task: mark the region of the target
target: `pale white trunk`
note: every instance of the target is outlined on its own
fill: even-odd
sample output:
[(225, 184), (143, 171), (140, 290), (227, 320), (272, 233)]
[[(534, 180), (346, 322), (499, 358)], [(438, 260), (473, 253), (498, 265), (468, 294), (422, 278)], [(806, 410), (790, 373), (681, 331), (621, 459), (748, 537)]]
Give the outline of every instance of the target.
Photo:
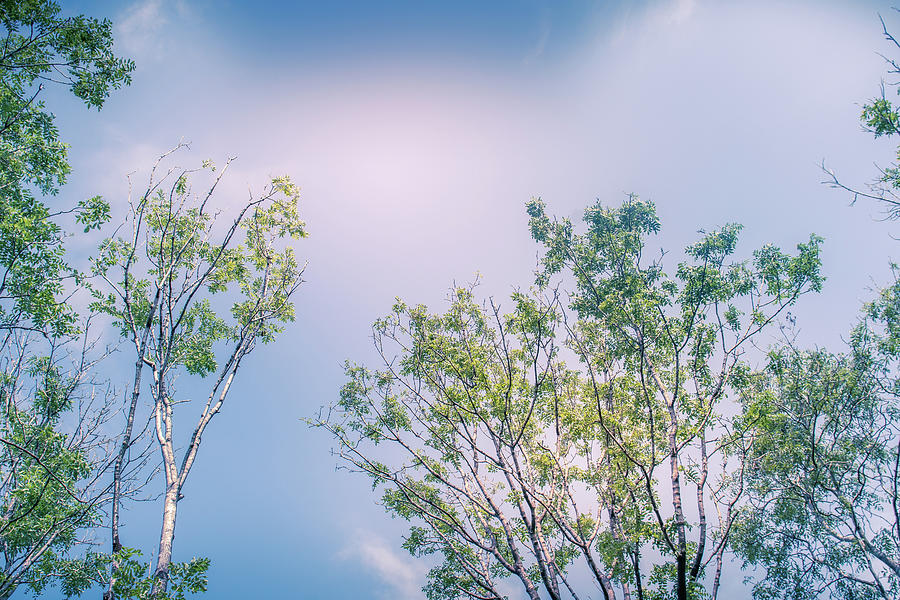
[(151, 594), (151, 598), (157, 598), (166, 592), (169, 577), (169, 573), (172, 557), (172, 551), (175, 529), (177, 506), (180, 491), (178, 484), (169, 484), (165, 495), (162, 527), (160, 537), (157, 562)]

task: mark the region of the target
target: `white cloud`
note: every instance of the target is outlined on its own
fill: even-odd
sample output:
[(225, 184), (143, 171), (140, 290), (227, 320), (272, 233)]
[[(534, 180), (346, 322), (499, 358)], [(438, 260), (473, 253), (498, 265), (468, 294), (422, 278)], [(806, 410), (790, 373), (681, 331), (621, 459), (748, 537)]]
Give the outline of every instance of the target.
[(424, 582), (426, 567), (419, 562), (394, 550), (384, 539), (369, 531), (357, 531), (353, 538), (339, 555), (341, 559), (358, 561), (379, 578), (392, 593), (383, 593), (384, 598), (395, 598), (399, 600), (419, 600), (424, 597), (421, 591)]
[(187, 7), (183, 0), (177, 0), (173, 3), (166, 0), (138, 0), (126, 8), (120, 16), (115, 20), (116, 24), (115, 38), (124, 51), (133, 57), (159, 59), (165, 54), (166, 44), (166, 36), (162, 35), (165, 26), (171, 23), (170, 15), (174, 12), (178, 17), (187, 14)]
[(696, 8), (697, 4), (696, 0), (675, 0), (665, 8), (665, 12), (668, 22), (674, 24), (679, 24), (684, 22), (692, 16)]

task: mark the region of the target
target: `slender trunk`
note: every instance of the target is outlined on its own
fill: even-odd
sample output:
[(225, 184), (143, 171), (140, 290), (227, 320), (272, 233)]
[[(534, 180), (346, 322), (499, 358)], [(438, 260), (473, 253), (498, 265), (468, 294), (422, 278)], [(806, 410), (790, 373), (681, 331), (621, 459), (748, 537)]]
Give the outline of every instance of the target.
[[(616, 511), (619, 501), (614, 490), (609, 490), (608, 509), (609, 528), (612, 536), (616, 541), (624, 542), (624, 532), (622, 532)], [(611, 460), (610, 449), (614, 447), (614, 443), (610, 431), (604, 428), (605, 434), (605, 443), (604, 462), (607, 468), (610, 468)], [(614, 393), (613, 382), (609, 381), (608, 392), (606, 400), (606, 408), (609, 413), (613, 415), (614, 405)], [(623, 577), (622, 585), (623, 595), (623, 600), (631, 600), (630, 587)], [(611, 597), (604, 586), (604, 596)], [(618, 565), (618, 558), (614, 564)]]
[(723, 563), (723, 555), (724, 547), (717, 552), (716, 557), (716, 568), (711, 596), (712, 600), (717, 600), (717, 596), (720, 585), (721, 575)]
[(0, 599), (11, 597), (23, 581), (24, 576), (29, 570), (47, 551), (62, 532), (62, 529), (57, 528), (52, 532), (46, 532), (41, 543), (31, 548), (26, 556), (19, 563), (17, 567), (10, 569), (9, 561), (7, 561), (6, 569), (2, 573), (3, 580), (0, 584)]
[(644, 600), (643, 588), (642, 583), (642, 578), (640, 570), (640, 555), (636, 548), (632, 553), (632, 559), (635, 577), (635, 582), (638, 600)]
[[(8, 600), (14, 594), (18, 587), (18, 583), (13, 583), (10, 585), (3, 585), (0, 589), (0, 600)], [(9, 576), (9, 573), (3, 571), (2, 575), (4, 578)]]
[(131, 446), (136, 409), (140, 393), (143, 368), (143, 360), (149, 335), (160, 296), (161, 290), (157, 287), (156, 295), (149, 309), (146, 322), (143, 328), (140, 343), (135, 338), (137, 355), (135, 367), (132, 392), (126, 420), (126, 427), (114, 467), (113, 484), (113, 495), (111, 513), (111, 527), (112, 549), (114, 556), (110, 572), (110, 580), (107, 588), (103, 595), (103, 600), (115, 600), (114, 586), (120, 566), (116, 553), (122, 549), (119, 533), (119, 518), (121, 501), (123, 469), (128, 450)]
[[(620, 543), (624, 543), (624, 536), (619, 523), (618, 518), (613, 507), (618, 504), (618, 500), (614, 492), (612, 492), (609, 504), (608, 513), (611, 534), (614, 539)], [(624, 578), (621, 582), (623, 594), (623, 600), (631, 600), (631, 591), (628, 582)], [(618, 566), (618, 557), (615, 561), (614, 566)]]
[(677, 443), (677, 418), (674, 407), (670, 401), (669, 408), (670, 417), (669, 434), (670, 472), (673, 500), (673, 504), (677, 537), (676, 559), (677, 577), (677, 600), (687, 600), (687, 545), (685, 527), (685, 520), (682, 503)]
[(687, 564), (686, 555), (684, 552), (679, 551), (676, 556), (677, 578), (677, 596), (678, 600), (687, 600), (687, 591), (686, 562)]
[(553, 556), (548, 552), (546, 544), (543, 539), (539, 518), (532, 507), (531, 513), (532, 517), (532, 526), (529, 530), (529, 534), (538, 559), (538, 563), (541, 574), (545, 582), (545, 587), (550, 595), (551, 600), (561, 600), (560, 592), (557, 579), (556, 565), (553, 560)]
[(589, 544), (582, 547), (582, 552), (597, 582), (599, 583), (604, 600), (615, 600), (615, 592), (611, 582), (608, 577), (596, 563), (593, 558)]
[(113, 484), (113, 494), (111, 514), (111, 525), (112, 551), (114, 555), (110, 573), (110, 580), (107, 588), (103, 595), (103, 600), (115, 600), (114, 586), (120, 566), (118, 559), (116, 555), (122, 548), (119, 533), (119, 521), (122, 487), (122, 474), (127, 453), (131, 443), (135, 413), (140, 390), (142, 366), (142, 357), (139, 357), (135, 366), (134, 386), (132, 392), (131, 401), (127, 417), (126, 428), (114, 467)]
[(175, 454), (173, 443), (172, 405), (168, 397), (164, 377), (165, 370), (155, 375), (157, 389), (156, 432), (162, 455), (166, 484), (163, 508), (163, 516), (156, 566), (150, 598), (156, 600), (162, 597), (167, 589), (175, 529), (177, 505), (180, 498), (181, 484), (175, 461)]
[(706, 541), (707, 521), (705, 509), (704, 494), (709, 469), (708, 464), (708, 458), (706, 448), (706, 441), (705, 430), (700, 433), (701, 455), (701, 476), (697, 486), (697, 500), (699, 524), (698, 545), (692, 566), (690, 572), (690, 577), (693, 582), (696, 582), (699, 576), (705, 549)]
[(165, 494), (163, 519), (160, 537), (157, 562), (150, 598), (159, 598), (166, 592), (172, 556), (172, 550), (175, 531), (176, 514), (180, 491), (177, 482), (169, 485)]

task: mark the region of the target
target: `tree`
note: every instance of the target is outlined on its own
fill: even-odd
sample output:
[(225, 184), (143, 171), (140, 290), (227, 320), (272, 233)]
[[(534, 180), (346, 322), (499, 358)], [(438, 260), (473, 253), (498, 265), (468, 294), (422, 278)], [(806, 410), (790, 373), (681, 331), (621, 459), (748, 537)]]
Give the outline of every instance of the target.
[(898, 363), (900, 356), (900, 283), (895, 283), (866, 308), (865, 317), (851, 334), (849, 351), (839, 355), (824, 350), (802, 351), (788, 345), (773, 352), (768, 369), (769, 384), (747, 404), (745, 414), (752, 427), (755, 441), (747, 458), (748, 503), (738, 521), (735, 547), (748, 563), (764, 574), (754, 588), (754, 597), (808, 599), (826, 596), (838, 599), (865, 598), (896, 598), (900, 592), (900, 468), (900, 419)]
[[(860, 198), (874, 201), (882, 207), (885, 220), (900, 220), (900, 164), (894, 162), (886, 167), (879, 167), (879, 176), (864, 189), (849, 186), (841, 181), (833, 170), (826, 168), (823, 163), (823, 169), (827, 176), (825, 183), (850, 193), (852, 197), (851, 204), (855, 204)], [(875, 138), (886, 136), (891, 137), (900, 135), (900, 107), (887, 96), (884, 82), (882, 82), (880, 94), (863, 105), (860, 120), (865, 130), (873, 134)], [(900, 42), (890, 32), (883, 18), (880, 17), (884, 37), (893, 47), (895, 51), (900, 48)], [(888, 74), (896, 79), (900, 75), (900, 64), (895, 59), (882, 55), (888, 65)], [(899, 80), (889, 83), (900, 94)], [(900, 148), (898, 148), (897, 161), (900, 161)]]
[(0, 44), (0, 551), (4, 558), (0, 579), (0, 597), (7, 598), (21, 585), (28, 585), (37, 593), (47, 585), (59, 582), (68, 593), (76, 593), (90, 584), (91, 568), (80, 549), (85, 530), (98, 524), (101, 508), (110, 498), (104, 479), (111, 447), (108, 429), (116, 407), (108, 388), (92, 369), (106, 350), (94, 350), (88, 334), (87, 320), (80, 320), (65, 299), (81, 285), (80, 275), (65, 263), (61, 219), (68, 213), (87, 231), (100, 225), (108, 216), (108, 205), (100, 198), (83, 201), (68, 209), (52, 210), (41, 197), (56, 194), (69, 172), (66, 151), (41, 95), (46, 84), (66, 87), (89, 107), (100, 108), (110, 91), (129, 83), (133, 64), (112, 54), (111, 23), (82, 16), (62, 17), (57, 3), (38, 0), (0, 1), (0, 17), (6, 32)]
[[(900, 593), (900, 424), (898, 362), (900, 347), (900, 282), (896, 280), (865, 308), (863, 317), (852, 331), (847, 349), (840, 353), (823, 349), (803, 350), (789, 342), (772, 351), (761, 388), (745, 398), (743, 419), (754, 441), (747, 458), (747, 500), (736, 523), (735, 551), (760, 574), (753, 590), (756, 598), (812, 599), (826, 595), (837, 599), (896, 598)], [(847, 186), (829, 169), (827, 184), (852, 193), (852, 203), (861, 198), (877, 201), (888, 220), (900, 219), (900, 165), (892, 162), (864, 191)], [(862, 106), (861, 123), (875, 137), (900, 135), (900, 110), (886, 95), (883, 83), (880, 95)], [(900, 64), (885, 56), (891, 77), (900, 74)], [(897, 49), (900, 44), (881, 19), (884, 36)]]
[(74, 326), (75, 316), (66, 303), (57, 301), (66, 281), (77, 274), (65, 264), (62, 242), (63, 232), (57, 220), (65, 213), (75, 213), (79, 223), (89, 230), (108, 218), (108, 206), (100, 197), (82, 201), (77, 206), (54, 211), (34, 194), (54, 195), (64, 182), (69, 170), (66, 146), (59, 138), (52, 113), (48, 111), (41, 96), (45, 84), (65, 86), (89, 107), (100, 108), (112, 90), (129, 83), (133, 62), (115, 56), (112, 51), (111, 22), (81, 16), (61, 17), (58, 4), (45, 0), (5, 0), (0, 3), (0, 17), (7, 34), (0, 43), (0, 274), (0, 329), (19, 327), (48, 328), (55, 334), (67, 333)]
[[(528, 203), (532, 236), (546, 248), (535, 292), (514, 294), (511, 313), (478, 304), (471, 289), (454, 290), (447, 313), (436, 314), (398, 302), (391, 315), (374, 324), (374, 341), (384, 365), (377, 371), (350, 364), (340, 401), (315, 422), (335, 435), (340, 458), (351, 468), (368, 474), (382, 489), (385, 509), (416, 522), (404, 546), (415, 555), (437, 554), (444, 560), (428, 574), (428, 599), (506, 598), (502, 578), (513, 578), (530, 598), (583, 597), (571, 569), (579, 563), (607, 598), (700, 598), (708, 564), (716, 565), (710, 595), (716, 596), (721, 566), (741, 486), (744, 439), (720, 408), (730, 392), (738, 394), (754, 382), (741, 358), (746, 344), (803, 294), (820, 288), (818, 239), (813, 237), (792, 257), (769, 245), (756, 251), (749, 261), (731, 262), (740, 227), (731, 225), (702, 236), (670, 278), (658, 262), (644, 263), (646, 238), (660, 229), (653, 205), (631, 196), (619, 209), (595, 205), (585, 210), (586, 233), (578, 234), (570, 222), (551, 220), (539, 199)], [(562, 272), (573, 285), (567, 308), (553, 278)], [(694, 490), (697, 521), (690, 525), (683, 492), (688, 484)], [(566, 365), (565, 355), (579, 366)]]
[(0, 339), (0, 533), (0, 553), (3, 567), (0, 571), (0, 598), (9, 598), (21, 585), (27, 585), (37, 594), (48, 585), (59, 583), (67, 593), (78, 593), (91, 584), (91, 564), (78, 552), (84, 549), (84, 533), (99, 524), (102, 508), (110, 499), (107, 477), (114, 440), (106, 432), (117, 412), (116, 401), (107, 384), (97, 378), (94, 367), (106, 351), (94, 352), (86, 334), (79, 338), (45, 338), (20, 329), (8, 329)]
[[(162, 508), (162, 525), (155, 567), (149, 597), (164, 598), (169, 584), (177, 509), (207, 426), (223, 406), (242, 362), (261, 343), (270, 343), (295, 315), (291, 298), (302, 281), (302, 270), (291, 247), (280, 244), (284, 238), (298, 239), (307, 233), (297, 213), (299, 190), (287, 177), (273, 178), (262, 194), (245, 200), (229, 223), (213, 205), (215, 192), (231, 161), (215, 175), (216, 167), (207, 160), (201, 169), (160, 168), (166, 154), (154, 165), (146, 191), (138, 199), (129, 199), (130, 236), (106, 239), (94, 261), (93, 272), (105, 282), (109, 290), (96, 293), (94, 309), (113, 316), (124, 340), (135, 349), (135, 365), (127, 414), (127, 428), (116, 464), (116, 489), (128, 449), (145, 370), (150, 374), (151, 415), (165, 481)], [(175, 445), (176, 406), (190, 403), (179, 395), (175, 384), (180, 375), (180, 385), (207, 386), (208, 396), (180, 457)], [(195, 196), (190, 182), (200, 170), (213, 177), (204, 193)], [(123, 550), (118, 535), (118, 496), (113, 506), (112, 531), (114, 551)], [(114, 562), (106, 597), (113, 597), (120, 566)], [(211, 383), (200, 381), (209, 375)]]

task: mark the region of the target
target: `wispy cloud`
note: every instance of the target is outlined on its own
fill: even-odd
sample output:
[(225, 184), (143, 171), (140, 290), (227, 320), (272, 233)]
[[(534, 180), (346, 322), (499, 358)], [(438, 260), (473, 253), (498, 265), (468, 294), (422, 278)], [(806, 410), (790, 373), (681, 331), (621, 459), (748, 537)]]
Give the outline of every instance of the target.
[(645, 5), (635, 6), (628, 5), (624, 7), (609, 34), (607, 42), (613, 46), (631, 43), (635, 35), (652, 38), (665, 31), (675, 31), (678, 27), (683, 26), (696, 19), (699, 9), (699, 0), (656, 0)]
[(697, 5), (697, 0), (673, 0), (664, 7), (663, 13), (667, 21), (672, 24), (679, 24), (688, 20), (695, 12)]
[(164, 32), (172, 23), (192, 15), (192, 7), (184, 0), (137, 0), (125, 8), (116, 20), (116, 40), (129, 55), (145, 59), (162, 59), (166, 54), (170, 44)]
[(540, 58), (544, 52), (550, 37), (551, 29), (551, 21), (548, 13), (545, 8), (541, 13), (538, 23), (538, 37), (533, 47), (527, 54), (523, 60), (524, 65), (530, 63)]
[(377, 576), (385, 584), (386, 590), (381, 595), (386, 598), (396, 598), (400, 600), (420, 600), (424, 597), (421, 591), (427, 567), (417, 561), (394, 550), (384, 539), (369, 531), (357, 531), (352, 541), (338, 555), (345, 560), (359, 561), (368, 570)]

